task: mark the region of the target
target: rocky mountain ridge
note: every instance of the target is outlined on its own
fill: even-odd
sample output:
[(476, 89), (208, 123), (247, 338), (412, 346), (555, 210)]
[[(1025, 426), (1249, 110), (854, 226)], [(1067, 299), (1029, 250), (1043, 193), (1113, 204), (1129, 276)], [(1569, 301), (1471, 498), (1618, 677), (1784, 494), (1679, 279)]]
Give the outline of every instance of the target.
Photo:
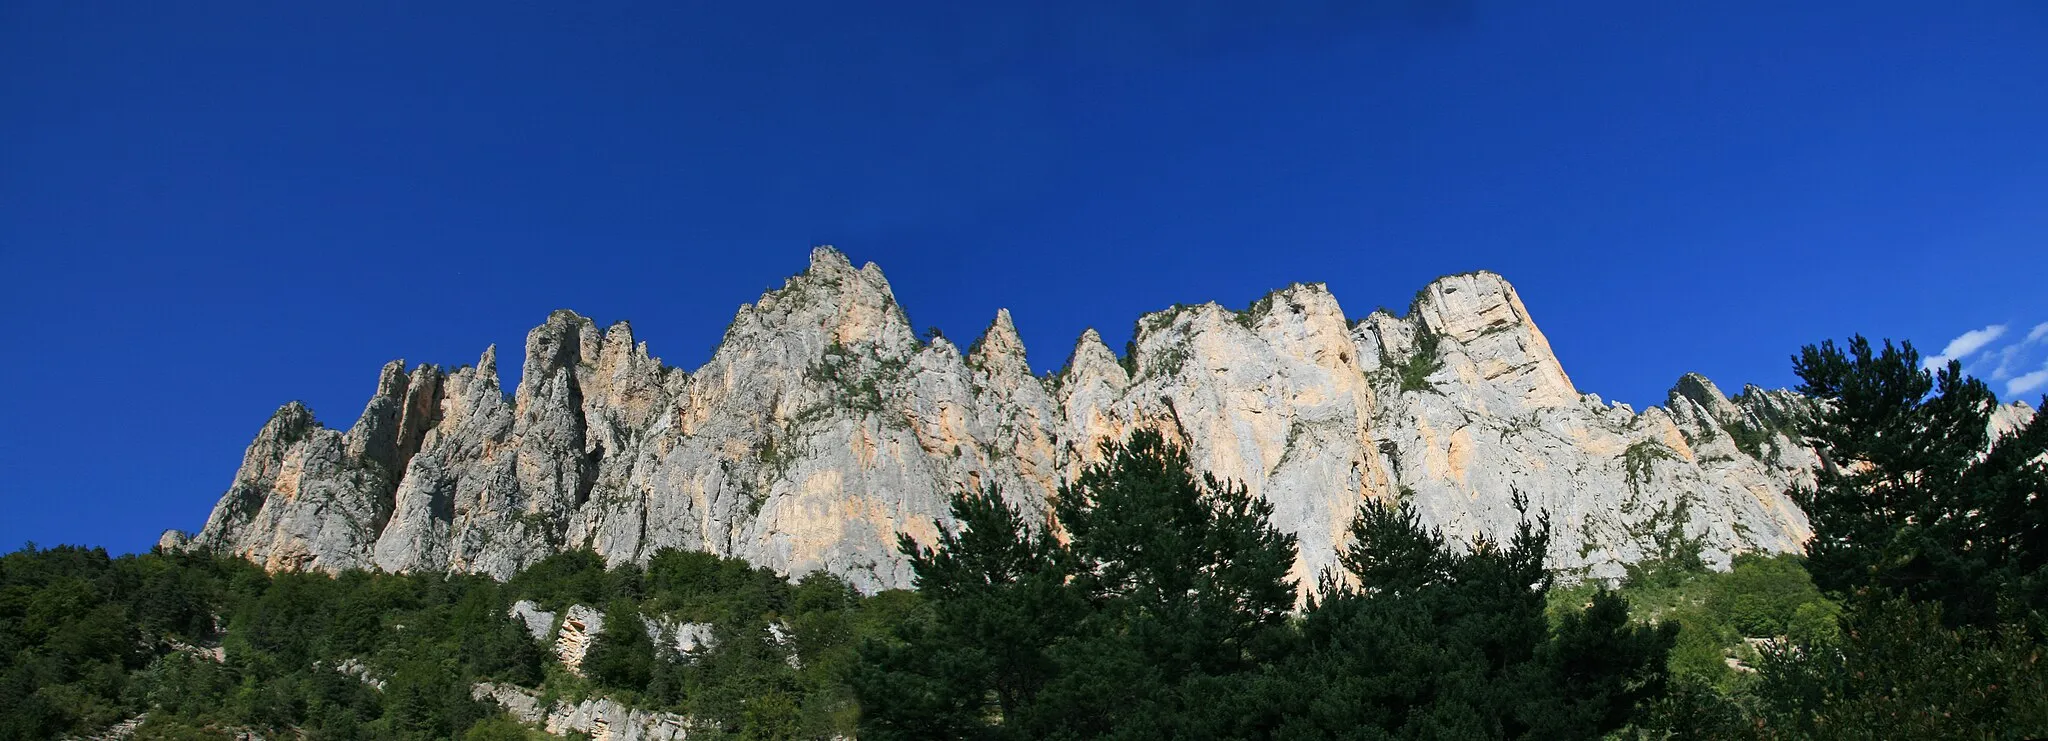
[(508, 397), (499, 385), (495, 347), (460, 369), (387, 363), (361, 416), (349, 430), (326, 429), (299, 403), (284, 405), (257, 433), (232, 484), (198, 534), (167, 533), (163, 545), (234, 553), (274, 569), (461, 570), (504, 577), (556, 551), (588, 547), (612, 562), (643, 561), (661, 547), (707, 550), (797, 575), (824, 568), (867, 590), (909, 586), (910, 572), (894, 545), (898, 531), (930, 543), (955, 491), (992, 486), (1017, 505), (1041, 512), (1061, 481), (1096, 456), (1097, 445), (1143, 425), (1165, 429), (1204, 469), (1240, 482), (1275, 505), (1275, 525), (1300, 536), (1302, 583), (1333, 563), (1351, 515), (1366, 497), (1409, 499), (1431, 521), (1457, 537), (1506, 534), (1522, 516), (1511, 504), (1518, 495), (1553, 519), (1552, 566), (1607, 577), (1678, 539), (1699, 540), (1711, 562), (1744, 550), (1794, 550), (1810, 534), (1805, 518), (1784, 491), (1811, 478), (1818, 457), (1782, 431), (1812, 406), (1794, 393), (1750, 388), (1731, 399), (1698, 375), (1682, 377), (1665, 407), (1638, 411), (1577, 392), (1509, 283), (1488, 272), (1442, 277), (1420, 292), (1404, 318), (1380, 310), (1352, 323), (1322, 285), (1289, 285), (1240, 312), (1213, 304), (1178, 306), (1141, 317), (1129, 357), (1115, 355), (1092, 330), (1082, 335), (1062, 372), (1034, 377), (1007, 310), (965, 352), (944, 338), (919, 340), (876, 266), (855, 267), (833, 248), (817, 248), (807, 270), (739, 310), (713, 357), (694, 373), (662, 365), (624, 322), (604, 328), (570, 311), (557, 311), (527, 336), (520, 386)]

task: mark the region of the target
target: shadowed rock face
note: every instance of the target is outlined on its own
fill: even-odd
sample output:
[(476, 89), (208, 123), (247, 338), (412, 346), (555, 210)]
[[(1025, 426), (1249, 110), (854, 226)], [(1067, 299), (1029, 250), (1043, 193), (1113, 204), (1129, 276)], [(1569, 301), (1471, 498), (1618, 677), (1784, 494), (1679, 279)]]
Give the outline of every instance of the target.
[(1810, 531), (1784, 490), (1811, 477), (1818, 458), (1781, 431), (1812, 408), (1802, 396), (1751, 388), (1731, 399), (1697, 375), (1682, 379), (1666, 407), (1637, 412), (1576, 391), (1511, 286), (1491, 272), (1445, 277), (1427, 286), (1405, 318), (1378, 311), (1353, 324), (1322, 285), (1291, 285), (1236, 313), (1212, 303), (1143, 316), (1128, 365), (1087, 331), (1060, 375), (1034, 378), (1008, 312), (1001, 312), (966, 354), (944, 339), (920, 342), (876, 266), (853, 267), (839, 251), (819, 247), (806, 271), (739, 310), (713, 358), (693, 374), (661, 365), (623, 322), (604, 329), (570, 311), (557, 311), (527, 336), (521, 385), (509, 398), (500, 387), (493, 348), (472, 368), (387, 365), (359, 421), (345, 433), (322, 428), (301, 404), (287, 404), (258, 432), (233, 483), (200, 533), (163, 542), (242, 555), (273, 569), (457, 570), (504, 576), (561, 549), (591, 548), (612, 562), (643, 561), (663, 546), (711, 551), (798, 575), (824, 568), (867, 590), (909, 586), (911, 574), (894, 546), (897, 532), (931, 543), (955, 491), (993, 486), (1017, 506), (1043, 513), (1059, 482), (1137, 426), (1159, 427), (1188, 447), (1197, 464), (1273, 502), (1276, 525), (1300, 536), (1302, 583), (1332, 565), (1352, 513), (1367, 498), (1406, 498), (1453, 536), (1506, 536), (1518, 522), (1517, 493), (1555, 526), (1551, 565), (1608, 577), (1658, 549), (1659, 533), (1702, 539), (1710, 562), (1743, 550), (1794, 550)]

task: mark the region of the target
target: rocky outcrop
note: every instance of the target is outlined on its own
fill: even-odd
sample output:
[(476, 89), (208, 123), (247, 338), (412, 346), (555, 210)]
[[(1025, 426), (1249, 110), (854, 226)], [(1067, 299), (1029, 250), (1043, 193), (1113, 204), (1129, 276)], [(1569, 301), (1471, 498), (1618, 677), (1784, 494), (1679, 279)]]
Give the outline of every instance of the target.
[(582, 664), (597, 636), (601, 635), (604, 629), (604, 621), (602, 613), (595, 609), (584, 605), (573, 605), (564, 612), (554, 643), (555, 656), (568, 671), (582, 675)]
[(701, 650), (707, 650), (717, 644), (712, 623), (688, 622), (665, 618), (659, 618), (643, 615), (641, 618), (651, 642), (658, 650), (671, 653), (681, 660), (688, 661), (695, 660), (693, 654)]
[[(555, 624), (556, 613), (544, 610), (534, 601), (521, 599), (508, 608), (508, 616), (518, 621), (531, 637), (538, 641), (550, 642), (555, 648), (556, 656), (570, 671), (580, 673), (582, 661), (592, 643), (604, 630), (603, 613), (586, 605), (571, 605), (564, 611), (561, 625)], [(712, 624), (683, 621), (668, 617), (642, 615), (640, 619), (653, 645), (674, 654), (679, 659), (690, 660), (692, 653), (714, 645), (715, 637)]]
[(576, 703), (556, 702), (543, 707), (539, 693), (509, 684), (483, 682), (472, 686), (472, 697), (478, 701), (494, 703), (521, 722), (538, 726), (553, 736), (581, 734), (595, 741), (680, 741), (688, 736), (689, 719), (678, 714), (634, 709), (607, 698), (589, 698)]
[(523, 599), (514, 602), (508, 611), (509, 616), (518, 621), (535, 641), (547, 641), (551, 636), (551, 632), (554, 628), (555, 613), (544, 610), (536, 603), (530, 600)]
[(66, 739), (80, 739), (80, 741), (122, 741), (133, 737), (142, 724), (147, 720), (149, 714), (145, 712), (123, 720), (95, 734), (83, 737), (67, 736)]
[[(92, 735), (82, 737), (68, 736), (60, 738), (84, 741), (121, 741), (135, 737), (149, 717), (149, 713), (145, 712), (120, 721)], [(231, 741), (266, 741), (267, 737), (256, 731), (245, 728), (230, 727), (226, 728), (214, 729), (213, 738), (227, 739)]]
[(1988, 421), (1988, 432), (1994, 439), (2020, 430), (2033, 421), (2036, 411), (2024, 401), (2016, 401), (2002, 406), (1994, 410)]
[(356, 679), (364, 684), (381, 692), (387, 688), (387, 681), (377, 676), (369, 666), (359, 659), (355, 658), (348, 658), (337, 663), (334, 668), (336, 672)]
[(613, 563), (643, 561), (667, 546), (735, 556), (794, 575), (828, 569), (864, 590), (909, 586), (911, 575), (894, 545), (897, 532), (928, 543), (947, 522), (947, 499), (961, 489), (993, 487), (1014, 504), (1041, 514), (1062, 480), (1096, 457), (1099, 444), (1149, 425), (1186, 444), (1196, 464), (1274, 503), (1276, 524), (1300, 537), (1296, 576), (1307, 583), (1332, 564), (1353, 512), (1366, 499), (1409, 499), (1434, 523), (1462, 538), (1506, 535), (1523, 518), (1546, 512), (1555, 527), (1551, 565), (1607, 576), (1678, 541), (1698, 541), (1713, 562), (1743, 550), (1793, 550), (1809, 535), (1806, 520), (1784, 491), (1810, 477), (1819, 460), (1786, 430), (1811, 407), (1802, 396), (1751, 388), (1731, 398), (1697, 375), (1680, 379), (1666, 406), (1638, 411), (1577, 391), (1512, 286), (1491, 272), (1444, 277), (1424, 288), (1404, 317), (1380, 310), (1353, 322), (1321, 284), (1290, 285), (1237, 312), (1214, 304), (1174, 307), (1139, 318), (1131, 357), (1119, 358), (1092, 329), (1080, 338), (1061, 373), (1034, 377), (1009, 313), (1001, 311), (965, 353), (946, 339), (919, 340), (876, 266), (855, 267), (837, 250), (816, 249), (808, 269), (739, 309), (712, 359), (692, 373), (662, 365), (622, 322), (605, 328), (569, 311), (557, 311), (527, 336), (519, 387), (508, 397), (499, 385), (494, 348), (462, 369), (387, 364), (371, 401), (348, 432), (325, 430), (301, 404), (287, 404), (261, 429), (204, 530), (164, 544), (239, 554), (275, 569), (461, 570), (504, 577), (555, 551), (588, 547)]

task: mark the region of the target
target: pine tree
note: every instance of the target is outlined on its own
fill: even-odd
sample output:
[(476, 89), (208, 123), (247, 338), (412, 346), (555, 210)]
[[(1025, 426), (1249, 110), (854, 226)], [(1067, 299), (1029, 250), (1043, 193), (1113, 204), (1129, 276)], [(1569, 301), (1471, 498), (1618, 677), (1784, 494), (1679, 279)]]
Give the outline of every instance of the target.
[(1920, 367), (1920, 356), (1909, 343), (1885, 343), (1880, 351), (1860, 336), (1850, 339), (1846, 352), (1831, 341), (1804, 348), (1793, 365), (1803, 382), (1800, 391), (1824, 402), (1821, 413), (1805, 431), (1826, 461), (1813, 489), (1796, 493), (1814, 528), (1807, 565), (1821, 589), (1842, 593), (1873, 588), (1942, 604), (1949, 623), (1988, 626), (2001, 622), (2001, 610), (2038, 611), (2048, 608), (2048, 453), (2048, 414), (2037, 415), (2027, 427), (1992, 441), (1987, 427), (1998, 401), (1982, 381), (1963, 376), (1956, 360), (1932, 373)]
[(602, 686), (639, 692), (646, 689), (653, 676), (655, 656), (652, 642), (637, 606), (629, 600), (615, 600), (604, 613), (604, 629), (593, 641), (584, 659), (583, 668), (588, 676)]
[(1289, 644), (1287, 618), (1297, 591), (1288, 576), (1296, 558), (1295, 538), (1270, 526), (1271, 504), (1250, 495), (1244, 485), (1194, 473), (1186, 451), (1152, 430), (1138, 430), (1124, 444), (1103, 446), (1103, 458), (1060, 489), (1054, 512), (1070, 537), (1067, 550), (1074, 576), (1071, 585), (1090, 605), (1074, 636), (1055, 647), (1059, 675), (1049, 682), (1031, 721), (1035, 734), (1070, 736), (1115, 735), (1126, 738), (1214, 736), (1233, 731), (1213, 724), (1240, 722), (1208, 712), (1242, 692), (1250, 672), (1281, 657)]
[(1272, 508), (1239, 486), (1192, 473), (1186, 453), (1153, 431), (1137, 431), (1125, 443), (1104, 445), (1103, 458), (1061, 489), (1053, 510), (1068, 539), (1064, 544), (990, 492), (962, 495), (952, 510), (961, 527), (928, 550), (904, 542), (930, 610), (898, 631), (895, 643), (869, 645), (854, 685), (863, 707), (863, 738), (1219, 737), (1236, 716), (1215, 712), (1243, 694), (1253, 670), (1280, 657), (1287, 643), (1287, 614), (1296, 593), (1287, 575), (1295, 559), (1294, 540), (1267, 524)]
[(1807, 563), (1816, 584), (1846, 602), (1837, 625), (1814, 627), (1809, 614), (1793, 640), (1765, 654), (1757, 687), (1763, 735), (1776, 738), (2019, 738), (2048, 734), (2048, 661), (2041, 640), (2048, 603), (2048, 434), (2048, 414), (1995, 439), (1988, 426), (1998, 401), (1983, 382), (1964, 376), (1955, 360), (1930, 372), (1910, 344), (1886, 342), (1880, 350), (1859, 335), (1841, 349), (1831, 342), (1806, 347), (1793, 361), (1804, 392), (1824, 402), (1822, 411), (1805, 430), (1824, 458), (1815, 487), (1797, 493), (1814, 529)]
[(1480, 537), (1460, 552), (1406, 504), (1363, 504), (1351, 528), (1352, 542), (1339, 557), (1349, 578), (1325, 577), (1322, 598), (1310, 607), (1302, 626), (1304, 647), (1285, 667), (1286, 681), (1272, 689), (1284, 738), (1589, 738), (1623, 727), (1639, 703), (1664, 692), (1665, 660), (1677, 627), (1632, 625), (1623, 600), (1601, 592), (1584, 612), (1568, 614), (1553, 633), (1543, 612), (1551, 579), (1542, 564), (1549, 538), (1546, 520), (1524, 521), (1504, 544)]
[(1867, 592), (1852, 600), (1842, 619), (1839, 639), (1823, 643), (1795, 642), (1765, 652), (1755, 695), (1762, 704), (1762, 735), (1767, 738), (1812, 739), (2040, 738), (2048, 735), (2048, 660), (2041, 645), (2016, 626), (1994, 631), (1944, 625), (1939, 602), (1918, 602), (1878, 592)]
[(1047, 652), (1053, 642), (1070, 631), (1081, 615), (1081, 602), (1067, 589), (1063, 549), (1044, 526), (1033, 527), (993, 489), (956, 496), (950, 511), (960, 529), (944, 530), (934, 548), (926, 549), (904, 536), (899, 545), (910, 561), (929, 612), (899, 628), (900, 643), (865, 646), (855, 687), (864, 709), (862, 736), (877, 738), (1001, 737), (1013, 733), (1019, 714), (1029, 707), (1055, 669)]

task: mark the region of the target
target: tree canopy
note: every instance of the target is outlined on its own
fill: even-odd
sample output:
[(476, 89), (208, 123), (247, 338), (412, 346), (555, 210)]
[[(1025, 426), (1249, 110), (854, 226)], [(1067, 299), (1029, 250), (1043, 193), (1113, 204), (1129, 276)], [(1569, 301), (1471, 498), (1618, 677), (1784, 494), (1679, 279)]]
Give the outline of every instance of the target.
[(1450, 543), (1404, 505), (1365, 504), (1351, 527), (1353, 542), (1340, 559), (1349, 574), (1325, 577), (1322, 596), (1295, 617), (1294, 540), (1268, 523), (1272, 507), (1233, 483), (1194, 474), (1183, 450), (1142, 429), (1125, 442), (1104, 446), (1101, 458), (1063, 489), (1051, 510), (1069, 537), (1063, 542), (991, 491), (961, 495), (952, 507), (960, 528), (929, 549), (905, 542), (931, 613), (871, 647), (855, 685), (864, 709), (861, 732), (869, 738), (1587, 738), (1625, 725), (1638, 702), (1660, 694), (1674, 627), (1634, 625), (1623, 600), (1604, 591), (1553, 628), (1545, 617), (1547, 525), (1527, 521), (1509, 542)]
[(1949, 624), (1988, 626), (2048, 607), (2048, 480), (2048, 413), (2010, 434), (1992, 438), (1990, 426), (1998, 401), (1983, 381), (1963, 375), (1957, 361), (1929, 372), (1910, 343), (1877, 347), (1858, 335), (1841, 348), (1831, 341), (1804, 348), (1793, 363), (1802, 383), (1800, 391), (1824, 402), (1821, 412), (1806, 432), (1826, 460), (1815, 488), (1796, 493), (1815, 530), (1808, 548), (1810, 570), (1821, 588), (1842, 593), (1869, 587), (1940, 604)]

